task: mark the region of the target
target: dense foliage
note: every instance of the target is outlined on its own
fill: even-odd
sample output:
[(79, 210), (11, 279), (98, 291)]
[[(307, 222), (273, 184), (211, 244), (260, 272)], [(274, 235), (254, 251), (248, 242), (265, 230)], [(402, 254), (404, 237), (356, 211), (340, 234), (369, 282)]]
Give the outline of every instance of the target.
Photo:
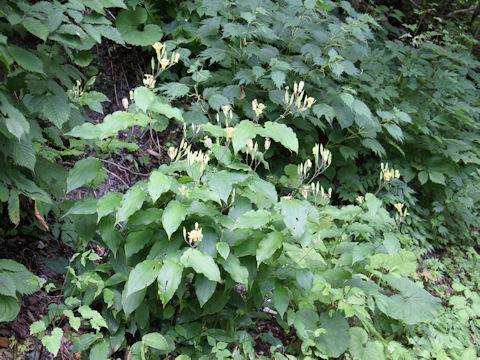
[[(78, 1), (62, 2), (4, 2), (0, 7), (0, 60), (5, 72), (0, 88), (0, 206), (14, 227), (2, 220), (1, 238), (49, 230), (74, 249), (63, 288), (65, 303), (52, 305), (48, 315), (33, 324), (30, 331), (56, 356), (65, 336), (82, 358), (99, 359), (116, 358), (153, 359), (173, 356), (179, 359), (248, 359), (259, 355), (254, 348), (259, 320), (275, 322), (285, 335), (280, 339), (271, 332), (258, 334), (274, 359), (352, 358), (359, 359), (475, 358), (478, 348), (468, 335), (478, 333), (478, 281), (461, 277), (451, 282), (457, 294), (441, 305), (439, 289), (422, 286), (434, 280), (435, 263), (426, 262), (419, 271), (417, 255), (442, 246), (476, 244), (472, 232), (478, 227), (479, 175), (478, 115), (479, 103), (477, 63), (469, 46), (473, 41), (419, 27), (388, 25), (393, 15), (380, 6), (361, 13), (347, 1), (251, 0), (234, 3), (217, 0), (181, 1), (165, 11), (165, 2), (124, 0)], [(124, 192), (112, 191), (101, 197), (91, 196), (93, 190), (108, 178), (103, 159), (111, 151), (139, 149), (135, 141), (120, 141), (119, 135), (132, 128), (151, 133), (165, 130), (169, 124), (178, 127), (181, 140), (165, 149), (169, 160)], [(88, 118), (86, 108), (101, 113), (106, 96), (94, 90), (93, 47), (103, 36), (120, 45), (140, 48), (150, 64), (142, 82), (122, 101), (124, 108), (95, 122)], [(0, 320), (11, 321), (19, 311), (19, 295), (37, 290), (42, 282), (14, 261), (0, 260)], [(474, 272), (476, 254), (472, 249), (465, 267)], [(72, 200), (72, 190), (87, 189), (82, 199)], [(15, 283), (21, 278), (30, 280), (24, 287)], [(395, 21), (402, 22), (401, 12), (394, 12)], [(67, 321), (71, 331), (63, 331)]]

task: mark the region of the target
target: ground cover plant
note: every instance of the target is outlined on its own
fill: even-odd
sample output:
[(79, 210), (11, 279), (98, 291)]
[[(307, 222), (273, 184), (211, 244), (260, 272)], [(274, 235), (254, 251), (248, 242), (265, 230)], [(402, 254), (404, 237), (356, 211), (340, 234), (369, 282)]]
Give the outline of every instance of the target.
[[(0, 241), (17, 237), (36, 238), (41, 230), (69, 246), (74, 254), (68, 259), (49, 262), (65, 275), (63, 283), (46, 282), (12, 260), (0, 260), (0, 321), (13, 321), (20, 308), (22, 294), (40, 290), (52, 298), (62, 295), (30, 326), (32, 356), (72, 356), (83, 359), (168, 359), (335, 358), (358, 359), (475, 359), (478, 351), (478, 280), (465, 274), (475, 272), (478, 187), (478, 65), (469, 46), (474, 39), (410, 24), (391, 26), (388, 21), (402, 22), (402, 13), (373, 5), (361, 12), (347, 1), (249, 1), (196, 0), (177, 3), (150, 1), (6, 2), (0, 6), (3, 78), (0, 90), (1, 139), (0, 208), (4, 214)], [(97, 90), (107, 88), (97, 80), (100, 48), (105, 44), (108, 38), (106, 54), (122, 46), (137, 56), (140, 76), (121, 100), (114, 90), (117, 111), (102, 115), (107, 97)], [(437, 261), (430, 253), (452, 249), (445, 261)], [(18, 286), (18, 279), (28, 279), (28, 286)], [(458, 272), (447, 279), (446, 269)]]

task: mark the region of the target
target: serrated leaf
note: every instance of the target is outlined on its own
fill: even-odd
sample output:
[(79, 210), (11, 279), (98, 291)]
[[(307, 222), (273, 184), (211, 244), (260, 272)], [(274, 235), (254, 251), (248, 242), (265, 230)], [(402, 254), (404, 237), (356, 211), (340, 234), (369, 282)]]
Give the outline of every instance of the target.
[(388, 123), (383, 125), (388, 132), (395, 140), (399, 141), (403, 141), (403, 132), (401, 128), (397, 125)]
[(9, 117), (5, 118), (5, 123), (7, 128), (10, 133), (20, 140), (22, 136), (28, 134), (30, 129), (30, 125), (29, 124), (21, 112), (14, 108), (9, 111)]
[(189, 249), (185, 251), (181, 258), (181, 263), (186, 267), (191, 267), (198, 273), (202, 274), (210, 280), (216, 282), (220, 281), (220, 272), (218, 267), (211, 256), (198, 250), (193, 248), (189, 248)]
[(323, 115), (327, 121), (331, 124), (336, 114), (334, 108), (329, 105), (325, 104), (317, 104), (312, 107), (313, 114), (314, 113), (320, 119)]
[(158, 293), (164, 307), (173, 296), (175, 292), (180, 284), (182, 279), (183, 265), (175, 259), (169, 257), (164, 263), (159, 273), (157, 278), (158, 282)]
[(165, 230), (167, 234), (169, 239), (173, 233), (177, 230), (180, 225), (185, 219), (187, 212), (185, 206), (176, 200), (171, 200), (165, 209), (162, 215), (162, 223)]
[(168, 118), (173, 118), (183, 123), (184, 121), (182, 114), (182, 113), (179, 109), (172, 106), (168, 104), (161, 103), (158, 101), (156, 101), (149, 105), (149, 110), (155, 113), (157, 113), (165, 116)]
[(0, 272), (0, 295), (8, 296), (12, 297), (16, 297), (16, 288), (13, 276), (11, 276), (9, 272)]
[(46, 330), (46, 326), (44, 322), (45, 321), (40, 320), (31, 324), (30, 329), (30, 335), (33, 335), (41, 332)]
[(150, 176), (148, 183), (148, 190), (153, 202), (156, 202), (159, 197), (170, 189), (171, 183), (170, 178), (159, 171), (154, 171)]
[(372, 114), (370, 110), (366, 104), (359, 100), (354, 100), (351, 106), (352, 106), (352, 109), (356, 114), (364, 116), (370, 119), (372, 118)]
[(42, 343), (47, 349), (50, 352), (55, 356), (57, 355), (60, 348), (61, 342), (61, 340), (63, 336), (63, 330), (60, 328), (54, 328), (50, 336), (45, 336), (41, 339)]
[(230, 105), (230, 100), (223, 95), (218, 93), (214, 94), (208, 98), (208, 102), (212, 109), (218, 111), (222, 106), (226, 105)]
[(293, 152), (298, 153), (298, 140), (296, 135), (294, 131), (290, 128), (284, 124), (271, 122), (266, 122), (264, 125), (264, 129), (259, 129), (259, 132), (262, 136), (271, 138), (275, 141), (281, 143), (285, 147)]
[(128, 219), (131, 215), (141, 208), (146, 197), (146, 193), (141, 186), (135, 185), (126, 192), (122, 199), (120, 208), (117, 212), (115, 222), (117, 224)]
[(229, 245), (225, 242), (220, 242), (216, 243), (216, 248), (219, 254), (226, 260), (228, 257), (230, 253), (230, 249)]
[(285, 73), (281, 71), (276, 70), (271, 72), (270, 76), (272, 80), (277, 88), (277, 89), (281, 89), (284, 83), (285, 83), (286, 75)]
[(153, 103), (155, 99), (155, 94), (151, 91), (145, 87), (139, 87), (134, 90), (134, 100), (136, 105), (144, 112), (146, 112), (151, 103)]
[(260, 242), (256, 251), (257, 267), (262, 262), (267, 259), (271, 257), (278, 248), (282, 245), (283, 241), (283, 236), (278, 231), (274, 231), (267, 234)]
[(16, 225), (18, 225), (20, 221), (19, 194), (17, 191), (13, 190), (11, 192), (10, 190), (10, 195), (8, 201), (8, 212), (9, 218), (12, 223)]
[(42, 61), (35, 55), (29, 51), (15, 45), (8, 45), (8, 52), (13, 58), (24, 70), (39, 73), (44, 75), (43, 65)]
[(186, 95), (189, 91), (189, 87), (186, 85), (182, 83), (176, 82), (171, 82), (160, 86), (160, 90), (167, 96), (173, 99), (181, 97)]
[(102, 170), (103, 164), (99, 159), (90, 157), (91, 158), (86, 158), (76, 162), (74, 166), (70, 171), (67, 178), (67, 193), (82, 186), (91, 183), (100, 173), (105, 171)]
[(40, 21), (34, 18), (28, 17), (27, 17), (23, 19), (22, 24), (29, 32), (36, 36), (44, 41), (46, 41), (47, 38), (49, 33), (49, 29)]
[(438, 184), (445, 185), (445, 177), (442, 173), (434, 171), (428, 173), (430, 180), (434, 183)]
[(425, 184), (428, 180), (428, 173), (424, 171), (420, 171), (417, 175), (418, 178), (421, 185)]

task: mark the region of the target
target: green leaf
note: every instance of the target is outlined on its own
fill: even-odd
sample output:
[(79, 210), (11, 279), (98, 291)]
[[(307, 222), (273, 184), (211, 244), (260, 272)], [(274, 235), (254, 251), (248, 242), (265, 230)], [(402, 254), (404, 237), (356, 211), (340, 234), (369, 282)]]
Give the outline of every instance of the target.
[(149, 106), (154, 102), (155, 98), (155, 94), (151, 91), (145, 87), (139, 87), (134, 90), (134, 100), (136, 105), (144, 112), (146, 112)]
[(47, 38), (49, 33), (49, 29), (40, 21), (34, 18), (28, 17), (27, 17), (23, 19), (22, 23), (25, 28), (31, 33), (44, 41), (46, 41)]
[(20, 221), (19, 195), (17, 191), (13, 190), (11, 192), (10, 190), (10, 195), (8, 201), (8, 213), (10, 220), (13, 224), (18, 225)]
[(383, 125), (387, 130), (390, 135), (396, 140), (399, 141), (403, 141), (403, 132), (401, 128), (397, 125), (388, 123)]
[(164, 263), (157, 277), (158, 281), (158, 293), (164, 307), (173, 296), (175, 292), (180, 284), (182, 279), (183, 265), (176, 260), (172, 258), (168, 258)]
[(196, 276), (195, 285), (195, 291), (201, 308), (208, 301), (214, 293), (216, 288), (217, 283), (216, 281), (212, 281), (208, 279), (204, 276), (200, 274)]
[(239, 259), (232, 254), (230, 254), (226, 260), (220, 259), (218, 260), (225, 270), (229, 273), (233, 280), (244, 285), (248, 289), (248, 281), (249, 273), (247, 268), (241, 265)]
[(334, 108), (329, 105), (325, 104), (317, 104), (312, 107), (313, 114), (314, 113), (320, 119), (323, 115), (327, 121), (331, 124), (336, 114)]
[(142, 187), (138, 184), (129, 189), (123, 196), (119, 210), (117, 211), (115, 223), (117, 224), (123, 221), (126, 221), (133, 214), (141, 208), (146, 197), (146, 194)]
[(428, 180), (428, 173), (424, 171), (420, 171), (417, 176), (421, 185), (425, 184)]
[(387, 315), (395, 319), (400, 320), (408, 324), (413, 324), (430, 321), (436, 318), (441, 308), (440, 300), (434, 297), (425, 290), (419, 287), (413, 282), (406, 278), (400, 278), (393, 275), (383, 275), (383, 279), (387, 281), (389, 285), (401, 293), (389, 297), (382, 294), (375, 295), (376, 302), (380, 310)]
[(359, 327), (352, 327), (349, 332), (350, 334), (350, 339), (349, 350), (352, 355), (360, 360), (384, 360), (385, 358), (382, 344), (378, 342), (368, 341), (368, 336), (367, 332), (363, 329)]
[(42, 332), (46, 330), (46, 326), (44, 322), (45, 321), (40, 320), (31, 324), (30, 329), (30, 335), (33, 335)]
[(353, 111), (357, 114), (360, 115), (364, 116), (370, 119), (372, 118), (372, 114), (370, 110), (366, 104), (359, 100), (354, 100), (351, 106)]
[(278, 313), (282, 319), (288, 307), (291, 297), (289, 291), (285, 287), (281, 286), (276, 286), (273, 293), (272, 298), (274, 306)]
[(90, 351), (89, 358), (91, 360), (106, 360), (108, 359), (111, 352), (110, 349), (110, 345), (108, 341), (102, 341), (100, 342), (95, 344)]
[(160, 90), (167, 96), (173, 99), (175, 99), (186, 95), (189, 91), (189, 87), (186, 85), (182, 83), (176, 82), (171, 82), (173, 83), (168, 83), (161, 86), (160, 85)]
[(15, 284), (14, 277), (12, 276), (10, 272), (0, 272), (0, 294), (3, 295), (12, 297), (16, 297), (16, 292), (17, 290)]
[(153, 202), (156, 202), (159, 197), (164, 193), (170, 190), (171, 182), (168, 176), (164, 175), (164, 174), (157, 170), (151, 174), (148, 183), (148, 190)]
[(259, 132), (262, 136), (271, 138), (275, 141), (281, 143), (285, 147), (290, 150), (296, 153), (298, 152), (298, 140), (295, 133), (292, 129), (288, 127), (284, 124), (269, 122), (264, 123), (264, 129), (259, 129)]
[(303, 235), (307, 221), (307, 218), (309, 210), (305, 203), (305, 202), (295, 199), (289, 200), (281, 199), (281, 211), (285, 225), (289, 228), (294, 236), (299, 238)]
[(155, 113), (157, 113), (165, 116), (168, 118), (174, 118), (178, 120), (179, 122), (183, 123), (184, 121), (182, 114), (182, 113), (179, 109), (167, 104), (160, 103), (159, 101), (155, 101), (149, 106), (149, 110)]
[(230, 253), (230, 249), (229, 245), (225, 242), (219, 242), (217, 243), (216, 244), (216, 248), (219, 254), (226, 260)]
[(218, 267), (211, 256), (198, 250), (193, 248), (189, 248), (189, 249), (185, 251), (181, 258), (181, 262), (186, 267), (191, 267), (198, 273), (205, 275), (208, 279), (216, 282), (220, 281), (220, 272)]
[(150, 333), (148, 334), (147, 334), (142, 337), (142, 341), (144, 345), (161, 351), (168, 351), (169, 349), (169, 345), (165, 337), (159, 333)]
[(35, 55), (28, 51), (20, 47), (13, 45), (8, 45), (8, 52), (14, 59), (24, 70), (39, 73), (44, 75), (43, 65), (42, 61)]
[(184, 221), (187, 214), (187, 210), (183, 204), (176, 200), (173, 200), (169, 202), (162, 215), (162, 223), (165, 230), (167, 234), (169, 239), (173, 233), (177, 230), (181, 223)]
[(239, 173), (224, 171), (226, 170), (222, 170), (215, 173), (211, 172), (206, 175), (203, 179), (207, 182), (207, 186), (219, 196), (222, 200), (226, 202), (232, 191), (233, 185), (243, 182), (247, 179), (247, 175)]
[(144, 260), (144, 261), (136, 265), (134, 269), (130, 272), (128, 280), (125, 286), (126, 296), (127, 297), (137, 292), (146, 288), (151, 284), (152, 284), (159, 274), (159, 266), (157, 261), (151, 260)]
[(283, 242), (283, 238), (280, 232), (275, 231), (267, 234), (267, 236), (263, 238), (260, 242), (256, 251), (257, 265), (258, 266), (265, 260), (271, 257), (277, 249), (281, 246)]
[(335, 312), (332, 317), (329, 317), (328, 312), (323, 312), (320, 317), (321, 324), (321, 328), (325, 329), (326, 333), (320, 334), (316, 342), (318, 347), (328, 356), (334, 358), (340, 357), (347, 349), (350, 341), (349, 331), (349, 326), (344, 316), (339, 312)]
[(255, 124), (249, 120), (243, 120), (235, 126), (236, 131), (235, 135), (232, 139), (232, 143), (235, 154), (241, 149), (245, 147), (248, 140), (254, 139), (257, 135), (259, 126)]
[(281, 89), (284, 83), (285, 83), (286, 75), (285, 73), (281, 71), (275, 70), (276, 71), (272, 71), (270, 76), (274, 83), (277, 88), (277, 89)]
[(102, 172), (103, 163), (97, 158), (90, 157), (81, 160), (75, 163), (74, 167), (70, 171), (67, 178), (67, 193), (82, 186), (90, 183)]
[(159, 25), (149, 24), (143, 26), (143, 31), (139, 31), (138, 27), (144, 24), (147, 20), (148, 16), (145, 8), (139, 6), (132, 10), (121, 10), (118, 14), (116, 20), (117, 28), (126, 42), (133, 45), (140, 46), (147, 46), (161, 40), (163, 33)]
[(50, 352), (55, 356), (57, 355), (60, 348), (61, 342), (61, 340), (63, 336), (63, 330), (60, 328), (54, 328), (50, 336), (45, 336), (41, 339), (42, 343), (47, 349)]
[(435, 183), (443, 185), (445, 185), (445, 177), (442, 173), (434, 171), (430, 172), (429, 173), (429, 177), (432, 182)]
[(98, 200), (97, 205), (97, 212), (98, 216), (97, 223), (100, 219), (116, 210), (121, 204), (122, 196), (120, 193), (113, 192), (109, 192)]
[(0, 295), (0, 322), (9, 322), (15, 319), (20, 310), (20, 303), (16, 297), (6, 296), (4, 295)]
[(256, 229), (260, 228), (268, 223), (271, 217), (271, 213), (266, 210), (260, 209), (262, 210), (250, 210), (238, 217), (235, 223), (235, 228), (239, 228)]
[(5, 123), (7, 128), (10, 133), (20, 140), (21, 136), (28, 134), (30, 129), (30, 126), (21, 112), (14, 108), (9, 113), (9, 117), (5, 118)]
[(230, 105), (230, 103), (229, 99), (222, 95), (218, 93), (216, 93), (214, 94), (208, 98), (208, 102), (210, 106), (211, 106), (213, 110), (218, 111), (222, 106), (226, 105)]
[(11, 143), (12, 147), (12, 157), (14, 162), (19, 165), (27, 168), (33, 171), (35, 167), (36, 161), (36, 151), (33, 145), (33, 142), (25, 139), (19, 141), (15, 141)]

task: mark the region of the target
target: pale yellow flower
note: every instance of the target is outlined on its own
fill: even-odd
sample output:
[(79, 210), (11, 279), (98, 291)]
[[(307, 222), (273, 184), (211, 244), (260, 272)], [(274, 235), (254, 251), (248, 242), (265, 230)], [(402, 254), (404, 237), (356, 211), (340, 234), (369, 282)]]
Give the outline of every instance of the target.
[(160, 61), (160, 65), (162, 70), (165, 70), (166, 68), (170, 63), (170, 61), (166, 58), (162, 58)]
[(211, 148), (213, 143), (212, 144), (212, 139), (210, 137), (206, 136), (204, 138), (204, 144), (207, 148)]
[(190, 244), (195, 244), (202, 241), (203, 237), (202, 228), (199, 228), (199, 226), (197, 222), (195, 224), (195, 228), (189, 232), (188, 233), (188, 237)]
[(227, 139), (233, 138), (235, 136), (236, 130), (235, 128), (231, 127), (226, 127), (225, 130)]

